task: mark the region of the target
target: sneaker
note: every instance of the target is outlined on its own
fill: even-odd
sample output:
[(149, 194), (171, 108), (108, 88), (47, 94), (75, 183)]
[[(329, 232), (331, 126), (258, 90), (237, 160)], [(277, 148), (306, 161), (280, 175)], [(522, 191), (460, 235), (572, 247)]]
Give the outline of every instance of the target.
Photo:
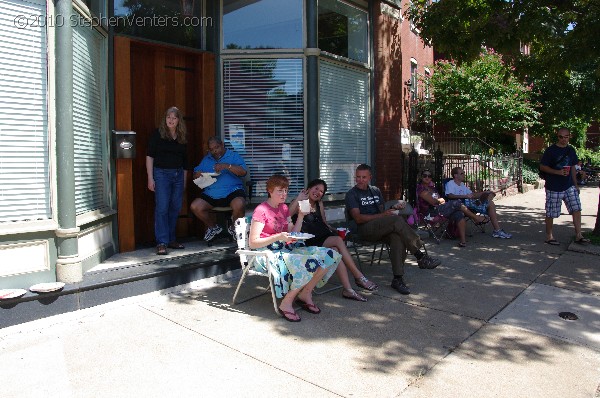
[(405, 284), (402, 277), (398, 278), (395, 278), (392, 280), (391, 287), (397, 291), (401, 294), (406, 295), (410, 294), (410, 290), (408, 288)]
[(222, 230), (221, 226), (217, 225), (214, 227), (209, 227), (206, 232), (204, 238), (205, 241), (211, 241), (216, 236), (222, 232)]
[(228, 228), (228, 232), (234, 239), (236, 238), (236, 234), (234, 225), (230, 225)]
[(492, 236), (495, 238), (508, 239), (512, 238), (512, 234), (507, 233), (503, 230), (504, 229), (494, 230)]
[(424, 269), (433, 269), (437, 267), (437, 266), (441, 264), (441, 261), (432, 257), (428, 255), (424, 255), (421, 259), (417, 261), (419, 268)]

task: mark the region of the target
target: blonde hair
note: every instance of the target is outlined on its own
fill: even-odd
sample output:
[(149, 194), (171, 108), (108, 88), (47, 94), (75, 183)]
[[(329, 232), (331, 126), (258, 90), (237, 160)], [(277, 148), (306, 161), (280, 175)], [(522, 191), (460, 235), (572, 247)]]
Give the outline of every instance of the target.
[(178, 143), (183, 144), (187, 144), (186, 134), (187, 132), (185, 123), (181, 111), (177, 107), (173, 106), (166, 110), (165, 114), (161, 121), (159, 128), (160, 135), (162, 139), (171, 139), (166, 123), (166, 119), (172, 112), (178, 119), (178, 123), (176, 129), (177, 138), (176, 139)]

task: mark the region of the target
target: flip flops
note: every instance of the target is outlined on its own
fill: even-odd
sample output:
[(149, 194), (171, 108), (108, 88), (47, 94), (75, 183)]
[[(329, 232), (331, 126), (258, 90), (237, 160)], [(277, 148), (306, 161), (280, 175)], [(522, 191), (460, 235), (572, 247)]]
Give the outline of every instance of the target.
[(574, 243), (581, 244), (586, 244), (591, 242), (591, 240), (583, 237), (579, 239), (575, 239)]
[(313, 314), (319, 314), (321, 311), (315, 304), (311, 304), (307, 303), (300, 299), (296, 299), (297, 303), (306, 311)]
[(352, 290), (348, 290), (344, 289), (342, 293), (343, 298), (362, 302), (366, 302), (367, 298), (357, 293), (356, 291)]
[(301, 319), (296, 312), (292, 311), (286, 311), (279, 308), (279, 311), (281, 311), (282, 315), (283, 318), (290, 322), (299, 322), (302, 320)]
[(554, 239), (548, 239), (550, 240), (546, 240), (545, 243), (550, 245), (557, 246), (561, 244), (556, 240)]
[(458, 243), (458, 247), (459, 247), (463, 248), (467, 246), (466, 242), (460, 242)]

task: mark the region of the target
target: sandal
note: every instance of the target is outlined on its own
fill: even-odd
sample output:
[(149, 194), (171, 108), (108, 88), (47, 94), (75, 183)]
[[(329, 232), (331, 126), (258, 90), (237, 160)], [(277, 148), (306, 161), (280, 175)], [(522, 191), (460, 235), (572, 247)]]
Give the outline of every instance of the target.
[(557, 246), (561, 244), (556, 240), (554, 239), (548, 239), (550, 240), (546, 240), (545, 243), (550, 245)]
[(488, 223), (489, 221), (490, 223), (490, 217), (486, 215), (484, 217), (483, 215), (483, 220), (479, 222), (476, 222), (475, 225), (484, 225)]
[(185, 247), (185, 246), (175, 241), (168, 244), (168, 247), (172, 249), (184, 249)]
[(283, 318), (290, 322), (299, 322), (302, 320), (301, 319), (297, 313), (293, 311), (286, 311), (279, 308), (279, 311), (281, 311), (282, 315)]
[(362, 278), (355, 279), (355, 282), (357, 286), (363, 289), (370, 291), (374, 291), (378, 289), (380, 287), (375, 283), (373, 282), (368, 280), (365, 276), (360, 277)]
[(582, 237), (578, 239), (575, 239), (574, 243), (581, 244), (586, 244), (591, 242), (591, 240), (587, 238)]
[(166, 255), (167, 253), (166, 245), (164, 244), (159, 244), (157, 247), (156, 254), (159, 255)]
[(368, 299), (358, 293), (352, 289), (344, 289), (342, 293), (343, 298), (362, 302), (366, 302), (367, 300)]
[(319, 314), (321, 311), (315, 304), (311, 304), (307, 303), (300, 299), (296, 299), (296, 300), (301, 307), (308, 312), (314, 314)]
[(458, 245), (459, 247), (463, 248), (467, 246), (466, 242), (459, 242)]

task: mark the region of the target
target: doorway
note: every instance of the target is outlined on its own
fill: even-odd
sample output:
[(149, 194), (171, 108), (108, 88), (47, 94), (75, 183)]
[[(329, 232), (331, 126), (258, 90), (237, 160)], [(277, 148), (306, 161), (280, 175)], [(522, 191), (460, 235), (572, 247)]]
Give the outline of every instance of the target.
[[(114, 48), (115, 60), (115, 129), (136, 131), (137, 155), (135, 159), (117, 159), (117, 197), (120, 251), (127, 251), (142, 247), (154, 245), (154, 193), (148, 190), (145, 161), (147, 145), (150, 135), (159, 125), (166, 109), (174, 105), (181, 110), (187, 127), (187, 144), (188, 166), (193, 169), (207, 152), (207, 139), (215, 133), (215, 56), (211, 53), (147, 42), (119, 36), (115, 36)], [(198, 235), (198, 222), (192, 215), (188, 206), (198, 193), (189, 172), (187, 186), (177, 228), (177, 237), (183, 239)]]

